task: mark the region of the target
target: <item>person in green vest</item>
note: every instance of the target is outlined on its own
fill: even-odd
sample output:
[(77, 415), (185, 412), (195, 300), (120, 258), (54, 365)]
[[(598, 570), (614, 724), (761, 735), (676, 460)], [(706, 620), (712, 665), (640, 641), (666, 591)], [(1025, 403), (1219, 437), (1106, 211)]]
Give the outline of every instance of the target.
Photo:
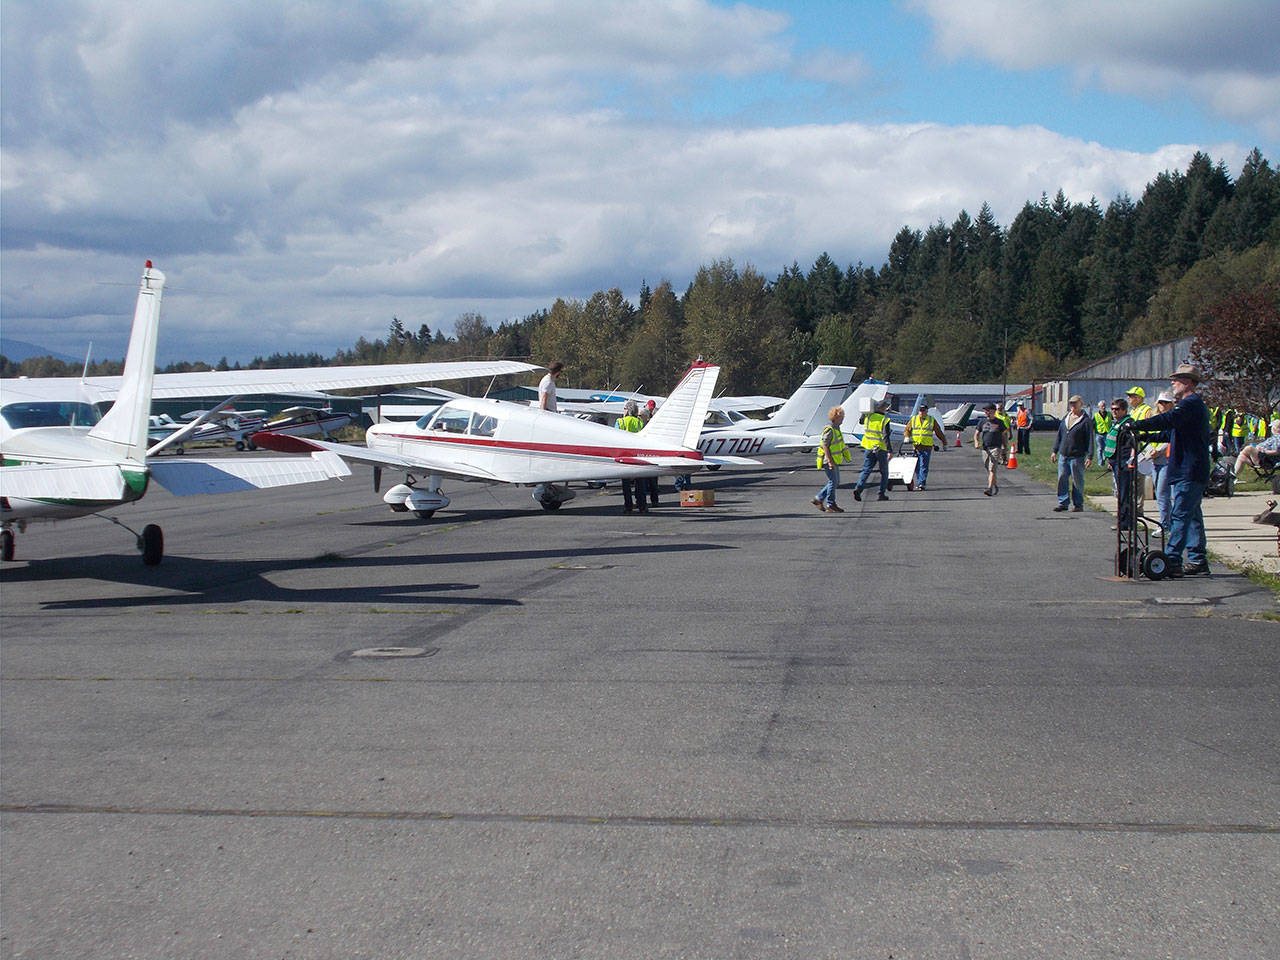
[(1096, 447), (1095, 461), (1101, 465), (1104, 461), (1103, 450), (1106, 437), (1111, 428), (1112, 422), (1107, 406), (1107, 400), (1099, 400), (1093, 418)]
[(1118, 506), (1117, 521), (1119, 528), (1126, 529), (1132, 524), (1130, 494), (1134, 480), (1134, 464), (1136, 453), (1136, 445), (1132, 433), (1128, 433), (1124, 441), (1120, 439), (1120, 431), (1131, 419), (1127, 398), (1117, 396), (1111, 406), (1113, 422), (1104, 442), (1104, 459), (1112, 471)]
[(852, 462), (852, 453), (848, 448), (840, 428), (845, 416), (844, 409), (838, 405), (829, 410), (829, 423), (822, 431), (820, 445), (817, 452), (817, 468), (823, 470), (827, 478), (827, 482), (811, 502), (824, 512), (843, 513), (843, 509), (836, 504), (836, 491), (840, 483), (839, 464)]
[[(633, 512), (633, 491), (639, 512), (643, 514), (647, 513), (647, 507), (645, 493), (645, 482), (643, 478), (637, 480), (624, 479), (621, 481), (624, 500), (624, 513), (629, 514)], [(638, 406), (634, 400), (627, 400), (624, 406), (624, 415), (614, 423), (617, 428), (628, 432), (637, 433), (643, 428), (643, 423), (638, 415)]]
[(889, 435), (891, 421), (887, 414), (890, 404), (887, 398), (876, 403), (874, 410), (863, 415), (861, 419), (863, 430), (861, 445), (864, 451), (864, 460), (858, 482), (853, 491), (854, 499), (861, 502), (861, 494), (873, 469), (878, 469), (880, 473), (878, 500), (887, 501)]

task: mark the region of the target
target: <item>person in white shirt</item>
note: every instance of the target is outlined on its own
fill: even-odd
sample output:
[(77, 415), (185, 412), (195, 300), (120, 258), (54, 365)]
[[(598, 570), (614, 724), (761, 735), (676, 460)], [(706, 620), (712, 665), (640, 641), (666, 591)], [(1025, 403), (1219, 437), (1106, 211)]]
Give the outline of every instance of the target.
[(552, 412), (558, 412), (556, 396), (556, 383), (563, 371), (563, 363), (555, 361), (550, 364), (547, 373), (542, 379), (539, 385), (539, 408)]

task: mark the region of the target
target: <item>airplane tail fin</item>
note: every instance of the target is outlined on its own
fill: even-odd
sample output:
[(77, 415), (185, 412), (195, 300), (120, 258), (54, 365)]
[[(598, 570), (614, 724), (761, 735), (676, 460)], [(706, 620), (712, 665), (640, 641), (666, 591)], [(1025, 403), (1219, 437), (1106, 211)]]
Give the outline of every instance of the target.
[(767, 421), (771, 426), (808, 436), (819, 433), (827, 422), (829, 410), (843, 401), (853, 387), (852, 378), (856, 368), (852, 366), (818, 365), (796, 391)]
[(692, 365), (681, 381), (658, 410), (641, 433), (646, 442), (659, 441), (663, 443), (695, 449), (709, 408), (720, 368), (698, 361)]
[(89, 436), (121, 459), (142, 462), (145, 458), (148, 441), (148, 424), (154, 379), (161, 297), (165, 279), (164, 274), (147, 261), (141, 281), (120, 390), (112, 407), (90, 431)]

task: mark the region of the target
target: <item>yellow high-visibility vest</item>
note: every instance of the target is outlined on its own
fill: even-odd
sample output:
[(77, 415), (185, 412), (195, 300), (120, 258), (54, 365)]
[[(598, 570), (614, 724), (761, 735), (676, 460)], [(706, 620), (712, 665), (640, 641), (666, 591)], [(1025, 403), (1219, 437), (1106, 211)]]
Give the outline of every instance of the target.
[(888, 450), (887, 438), (889, 429), (890, 418), (884, 414), (872, 412), (866, 415), (864, 423), (865, 427), (861, 443), (862, 448), (869, 450)]
[[(852, 454), (848, 449), (841, 430), (833, 425), (828, 425), (823, 431), (823, 437), (827, 442), (827, 446), (834, 464), (838, 465), (852, 461)], [(823, 467), (823, 457), (821, 447), (817, 450), (816, 467), (820, 469)], [(831, 431), (830, 436), (827, 431)]]
[(918, 414), (910, 420), (909, 425), (913, 445), (917, 448), (932, 448), (933, 444), (935, 419), (932, 415), (925, 414), (923, 418)]

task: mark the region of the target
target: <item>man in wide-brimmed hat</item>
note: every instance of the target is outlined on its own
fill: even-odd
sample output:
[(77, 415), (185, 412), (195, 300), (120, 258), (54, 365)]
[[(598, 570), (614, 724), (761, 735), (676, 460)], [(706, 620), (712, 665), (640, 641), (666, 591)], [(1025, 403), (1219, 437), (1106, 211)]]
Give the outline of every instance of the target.
[[(1210, 414), (1207, 407), (1196, 391), (1202, 378), (1199, 368), (1190, 364), (1181, 364), (1170, 376), (1174, 405), (1171, 410), (1137, 421), (1133, 427), (1141, 432), (1171, 431), (1167, 475), (1171, 498), (1170, 526), (1167, 547), (1169, 576), (1206, 575), (1210, 573), (1207, 563), (1205, 530), (1201, 505), (1204, 489), (1209, 479)], [(1184, 549), (1186, 554), (1185, 566), (1183, 562)]]

